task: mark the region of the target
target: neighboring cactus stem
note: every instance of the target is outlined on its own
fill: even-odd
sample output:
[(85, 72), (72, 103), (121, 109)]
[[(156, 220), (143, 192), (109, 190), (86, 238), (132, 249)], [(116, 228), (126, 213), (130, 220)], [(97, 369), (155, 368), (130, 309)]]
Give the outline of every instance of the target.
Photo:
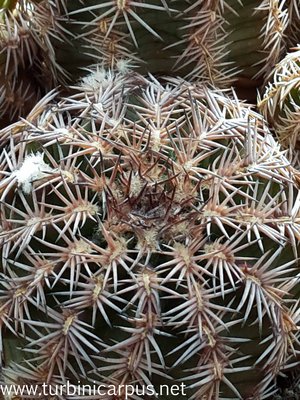
[(298, 46), (281, 61), (276, 67), (273, 76), (261, 98), (258, 99), (258, 108), (269, 122), (271, 126), (275, 129), (276, 135), (282, 145), (289, 150), (291, 160), (298, 170), (300, 163), (300, 109), (300, 47)]

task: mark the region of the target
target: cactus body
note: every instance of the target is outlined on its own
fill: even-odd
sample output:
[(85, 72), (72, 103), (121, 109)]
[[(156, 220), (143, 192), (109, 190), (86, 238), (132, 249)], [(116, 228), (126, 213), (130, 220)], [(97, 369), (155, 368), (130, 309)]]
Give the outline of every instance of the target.
[[(159, 81), (155, 78), (98, 69), (93, 71), (75, 88), (72, 96), (60, 100), (52, 93), (36, 106), (26, 119), (1, 130), (1, 247), (2, 269), (0, 285), (3, 369), (6, 383), (63, 385), (66, 381), (110, 385), (154, 385), (157, 390), (163, 384), (185, 383), (189, 399), (261, 399), (270, 397), (275, 391), (276, 375), (294, 365), (299, 348), (299, 293), (297, 253), (300, 232), (299, 217), (299, 194), (294, 171), (266, 127), (261, 117), (236, 100), (221, 93), (180, 79), (166, 78)], [(22, 355), (18, 361), (10, 349), (17, 347)], [(100, 399), (125, 398), (125, 393), (113, 398), (108, 392)], [(133, 399), (148, 398), (136, 394)], [(85, 392), (80, 398), (89, 398)]]

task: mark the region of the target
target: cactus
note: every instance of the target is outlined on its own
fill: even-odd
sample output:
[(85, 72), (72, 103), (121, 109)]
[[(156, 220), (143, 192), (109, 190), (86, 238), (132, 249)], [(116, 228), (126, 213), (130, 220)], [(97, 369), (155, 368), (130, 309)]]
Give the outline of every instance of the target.
[[(140, 391), (148, 385), (158, 391), (165, 385), (184, 385), (181, 399), (225, 400), (260, 400), (285, 393), (277, 389), (276, 379), (299, 364), (299, 174), (271, 134), (263, 118), (247, 105), (238, 101), (234, 91), (223, 90), (233, 85), (244, 98), (270, 79), (275, 66), (288, 48), (299, 42), (300, 4), (296, 0), (0, 0), (0, 363), (3, 384), (36, 385), (40, 390), (46, 384), (54, 391), (59, 387), (63, 392), (57, 395), (24, 393), (7, 399), (73, 399), (64, 385), (103, 385), (104, 395), (90, 396), (87, 389), (77, 399), (147, 399), (153, 397)], [(298, 51), (276, 65), (275, 77), (258, 107), (274, 129), (283, 147), (290, 149), (297, 167)], [(127, 397), (126, 385), (138, 385), (139, 391)], [(165, 393), (158, 398), (173, 399)]]
[(74, 82), (82, 73), (81, 69), (95, 63), (111, 68), (130, 65), (137, 67), (140, 73), (181, 75), (190, 80), (198, 80), (222, 88), (234, 85), (241, 90), (246, 89), (245, 98), (252, 98), (256, 89), (270, 73), (288, 47), (298, 42), (299, 6), (295, 0), (246, 0), (242, 3), (235, 0), (201, 0), (193, 2), (186, 0), (169, 1), (165, 0), (132, 1), (128, 0), (104, 2), (72, 0), (1, 0), (0, 5), (0, 63), (1, 67), (0, 96), (2, 127), (21, 116), (25, 116), (41, 97), (56, 86)]
[(259, 98), (258, 105), (259, 109), (268, 121), (275, 131), (278, 138), (283, 147), (289, 150), (291, 160), (297, 169), (299, 169), (300, 163), (299, 155), (300, 137), (300, 130), (299, 126), (300, 116), (300, 99), (299, 95), (300, 71), (300, 48), (299, 44), (292, 52), (288, 53), (284, 59), (276, 66), (272, 79), (269, 83), (263, 95)]
[[(0, 346), (5, 384), (62, 385), (66, 382), (105, 385), (107, 392), (98, 398), (82, 394), (75, 398), (125, 399), (125, 392), (112, 396), (109, 389), (123, 385), (153, 385), (157, 391), (163, 385), (186, 384), (186, 394), (180, 398), (199, 399), (269, 399), (276, 391), (276, 377), (296, 364), (299, 351), (299, 277), (297, 252), (300, 234), (297, 174), (270, 133), (261, 116), (237, 100), (234, 96), (174, 77), (158, 79), (151, 75), (147, 78), (131, 71), (108, 70), (94, 67), (73, 89), (71, 97), (49, 92), (25, 118), (1, 130), (0, 233), (2, 269), (0, 284), (1, 322), (2, 338)], [(135, 394), (131, 399), (148, 399), (147, 395)], [(71, 398), (64, 392), (58, 399)], [(164, 393), (163, 399), (172, 399)]]

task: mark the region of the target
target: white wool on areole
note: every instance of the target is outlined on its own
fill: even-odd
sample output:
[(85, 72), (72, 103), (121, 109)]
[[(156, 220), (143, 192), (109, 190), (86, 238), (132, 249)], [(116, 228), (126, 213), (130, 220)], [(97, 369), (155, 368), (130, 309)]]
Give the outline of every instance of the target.
[(44, 178), (49, 173), (53, 171), (53, 170), (49, 165), (45, 163), (43, 159), (44, 155), (39, 152), (37, 153), (31, 153), (26, 156), (22, 164), (19, 169), (13, 172), (13, 174), (16, 178), (19, 185), (22, 189), (25, 194), (29, 194), (32, 189), (32, 182), (36, 180)]

